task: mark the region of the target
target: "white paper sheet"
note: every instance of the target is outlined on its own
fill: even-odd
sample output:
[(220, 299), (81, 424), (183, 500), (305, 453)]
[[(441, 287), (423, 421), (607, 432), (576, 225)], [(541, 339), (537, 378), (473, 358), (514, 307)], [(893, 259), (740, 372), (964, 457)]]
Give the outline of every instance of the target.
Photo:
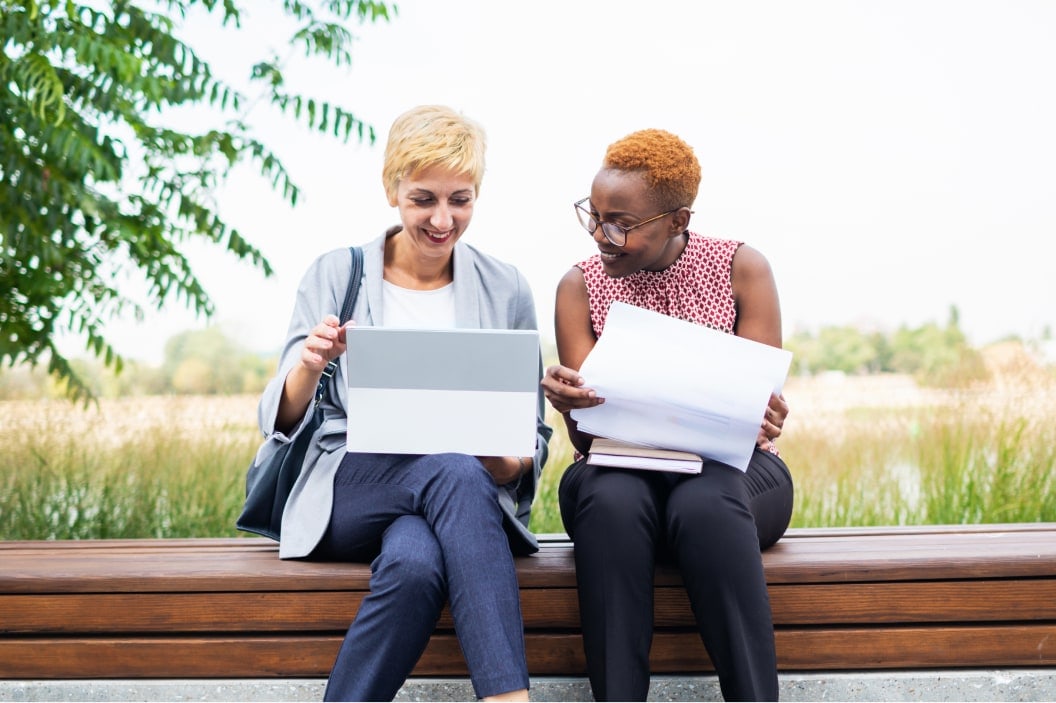
[(657, 447), (689, 451), (746, 471), (771, 392), (781, 392), (793, 357), (790, 352), (616, 301), (610, 308), (603, 334), (579, 370), (587, 387), (595, 389), (606, 402), (593, 408), (571, 411), (582, 432)]

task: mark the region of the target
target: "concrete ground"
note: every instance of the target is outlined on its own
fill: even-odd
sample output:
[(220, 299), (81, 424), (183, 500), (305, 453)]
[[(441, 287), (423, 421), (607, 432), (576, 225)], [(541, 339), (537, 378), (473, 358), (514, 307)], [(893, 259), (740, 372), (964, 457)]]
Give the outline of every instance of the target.
[[(780, 698), (785, 701), (1056, 701), (1056, 668), (1037, 669), (971, 670), (944, 670), (940, 671), (780, 674)], [(0, 703), (31, 701), (321, 701), (326, 681), (319, 679), (197, 679), (193, 680), (126, 680), (0, 681)], [(649, 701), (722, 701), (715, 677), (654, 676)], [(396, 701), (471, 701), (476, 699), (466, 679), (425, 679), (411, 679), (399, 692)], [(588, 684), (584, 679), (551, 677), (532, 680), (531, 700), (535, 701), (592, 701)]]

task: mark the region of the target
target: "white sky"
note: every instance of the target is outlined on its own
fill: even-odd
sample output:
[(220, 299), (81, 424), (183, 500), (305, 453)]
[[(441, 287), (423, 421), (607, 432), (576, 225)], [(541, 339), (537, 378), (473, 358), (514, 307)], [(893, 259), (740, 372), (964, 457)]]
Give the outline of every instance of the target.
[[(571, 203), (585, 196), (607, 144), (639, 128), (661, 128), (677, 133), (694, 147), (705, 173), (691, 226), (695, 231), (748, 242), (768, 256), (777, 278), (787, 336), (802, 328), (849, 324), (885, 328), (945, 321), (951, 304), (960, 308), (962, 326), (977, 345), (1014, 333), (1032, 339), (1056, 324), (1056, 85), (1056, 2), (1012, 0), (843, 0), (798, 2), (575, 0), (555, 5), (468, 0), (403, 0), (393, 22), (358, 27), (353, 67), (334, 70), (320, 62), (290, 61), (290, 89), (345, 106), (378, 130), (376, 146), (340, 145), (256, 108), (250, 116), (302, 188), (302, 202), (292, 211), (252, 171), (239, 172), (216, 197), (222, 214), (269, 257), (277, 273), (270, 280), (212, 247), (194, 248), (193, 260), (218, 309), (214, 321), (252, 350), (272, 351), (281, 347), (299, 278), (315, 255), (371, 239), (398, 218), (386, 203), (379, 179), (387, 127), (398, 114), (418, 103), (445, 103), (480, 121), (489, 134), (488, 168), (467, 240), (521, 268), (533, 286), (543, 336), (552, 340), (553, 289), (568, 266), (593, 252), (593, 243), (576, 222)], [(238, 84), (269, 45), (289, 53), (265, 16), (246, 21), (242, 32), (210, 30), (207, 23), (189, 25), (190, 40), (223, 78)], [(111, 324), (110, 339), (125, 357), (159, 361), (166, 339), (184, 330), (206, 326), (175, 303), (143, 324)]]

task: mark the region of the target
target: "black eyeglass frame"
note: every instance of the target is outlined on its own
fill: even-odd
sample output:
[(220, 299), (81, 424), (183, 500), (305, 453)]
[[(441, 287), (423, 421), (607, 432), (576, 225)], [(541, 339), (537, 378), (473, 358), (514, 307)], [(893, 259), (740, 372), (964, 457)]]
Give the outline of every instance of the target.
[(625, 246), (628, 233), (632, 230), (660, 219), (678, 211), (681, 207), (664, 212), (628, 227), (613, 223), (600, 221), (588, 210), (581, 206), (589, 200), (589, 196), (574, 203), (574, 208), (577, 213), (577, 218), (582, 226), (592, 236), (600, 226), (605, 237), (613, 246), (621, 247)]

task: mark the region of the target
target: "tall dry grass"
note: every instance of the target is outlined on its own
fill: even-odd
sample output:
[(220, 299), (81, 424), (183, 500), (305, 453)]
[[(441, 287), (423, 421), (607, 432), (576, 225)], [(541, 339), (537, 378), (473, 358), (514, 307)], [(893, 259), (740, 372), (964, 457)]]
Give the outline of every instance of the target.
[[(984, 355), (991, 377), (985, 384), (967, 384), (955, 390), (921, 388), (909, 376), (825, 376), (789, 379), (784, 391), (791, 410), (778, 446), (795, 479), (794, 527), (949, 524), (1056, 521), (1056, 422), (1056, 378), (1014, 343), (987, 348)], [(532, 527), (539, 532), (562, 532), (556, 497), (558, 482), (572, 455), (560, 418), (550, 417), (555, 430), (550, 460), (540, 488), (542, 498), (533, 514)]]
[(256, 398), (247, 396), (215, 397), (150, 397), (100, 401), (99, 406), (85, 408), (62, 400), (0, 402), (0, 443), (5, 447), (0, 485), (0, 539), (30, 539), (126, 538), (235, 535), (233, 524), (243, 501), (245, 471), (259, 441), (254, 414)]
[(905, 377), (791, 379), (785, 392), (793, 409), (779, 446), (796, 479), (795, 526), (905, 525), (1056, 521), (1056, 428), (1050, 420), (1056, 410), (1056, 386), (1053, 375), (1014, 347), (992, 348), (986, 352), (991, 381), (954, 390), (921, 389)]
[[(1051, 374), (1019, 358), (997, 363), (991, 384), (952, 391), (920, 389), (908, 378), (886, 377), (790, 379), (785, 392), (792, 410), (779, 445), (796, 481), (794, 526), (831, 526), (1056, 521), (1056, 423), (1056, 385)], [(0, 539), (45, 539), (237, 535), (233, 525), (243, 501), (245, 470), (259, 442), (255, 416), (256, 396), (225, 397), (160, 397), (105, 400), (88, 409), (62, 401), (9, 401), (0, 403)], [(555, 430), (532, 521), (535, 532), (562, 532), (556, 488), (573, 455), (559, 417), (549, 416)]]

